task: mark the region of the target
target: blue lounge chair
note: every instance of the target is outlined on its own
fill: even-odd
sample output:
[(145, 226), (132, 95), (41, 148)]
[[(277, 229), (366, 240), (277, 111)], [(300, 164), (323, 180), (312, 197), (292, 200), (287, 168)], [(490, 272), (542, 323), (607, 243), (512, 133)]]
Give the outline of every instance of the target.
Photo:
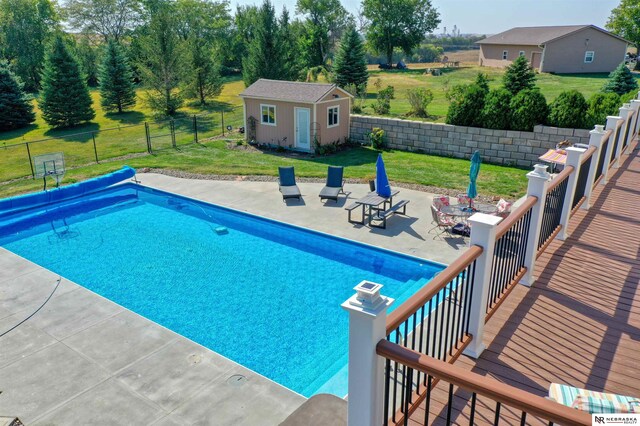
[(328, 169), (327, 181), (325, 187), (321, 191), (319, 195), (321, 201), (327, 199), (334, 200), (336, 203), (340, 193), (344, 194), (343, 185), (344, 187), (344, 182), (343, 177), (344, 167), (329, 166)]
[(292, 198), (297, 198), (301, 201), (301, 194), (299, 189), (296, 183), (295, 176), (294, 167), (279, 167), (279, 189), (283, 197), (283, 201)]

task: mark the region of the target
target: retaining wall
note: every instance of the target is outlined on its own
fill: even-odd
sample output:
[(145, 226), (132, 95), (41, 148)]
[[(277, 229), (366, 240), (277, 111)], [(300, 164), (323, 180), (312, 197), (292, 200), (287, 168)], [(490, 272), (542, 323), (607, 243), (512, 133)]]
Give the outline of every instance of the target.
[(495, 130), (407, 120), (356, 115), (351, 115), (350, 139), (362, 143), (368, 142), (368, 134), (374, 126), (385, 130), (387, 147), (394, 149), (468, 159), (476, 149), (480, 151), (484, 162), (525, 167), (530, 167), (539, 162), (538, 157), (556, 146), (559, 141), (568, 140), (573, 143), (589, 144), (589, 131), (582, 129), (569, 129), (544, 126), (536, 126), (533, 132)]

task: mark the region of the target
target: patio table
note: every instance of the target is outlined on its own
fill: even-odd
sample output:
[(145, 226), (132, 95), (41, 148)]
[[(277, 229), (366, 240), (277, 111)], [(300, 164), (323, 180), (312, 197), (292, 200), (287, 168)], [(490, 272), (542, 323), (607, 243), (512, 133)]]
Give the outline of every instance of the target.
[(373, 210), (380, 210), (379, 206), (383, 203), (383, 210), (388, 202), (389, 206), (393, 205), (393, 197), (399, 193), (399, 190), (392, 190), (390, 197), (383, 197), (379, 195), (375, 192), (370, 192), (365, 196), (355, 201), (355, 203), (362, 206), (362, 216), (364, 222), (365, 212), (365, 208), (369, 207), (368, 208), (368, 224), (371, 224), (373, 214)]
[(441, 207), (440, 212), (444, 214), (449, 216), (458, 217), (464, 220), (472, 215), (476, 213), (480, 213), (491, 214), (496, 212), (496, 206), (491, 204), (475, 203), (471, 209), (466, 205), (459, 204), (446, 206)]

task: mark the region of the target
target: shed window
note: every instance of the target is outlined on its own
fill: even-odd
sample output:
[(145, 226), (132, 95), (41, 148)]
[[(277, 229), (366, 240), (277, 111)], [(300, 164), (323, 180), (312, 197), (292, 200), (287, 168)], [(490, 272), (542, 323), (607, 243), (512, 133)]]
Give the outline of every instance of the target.
[(276, 125), (276, 109), (275, 105), (267, 105), (261, 104), (261, 123), (268, 125)]
[(594, 59), (594, 51), (586, 51), (585, 54), (584, 63), (592, 63)]
[(502, 53), (502, 59), (505, 60), (507, 59), (508, 55), (508, 51), (506, 50), (505, 49)]
[(328, 127), (332, 127), (340, 125), (339, 124), (339, 106), (335, 106), (333, 107), (329, 107), (328, 110)]
[(520, 57), (525, 56), (525, 51), (519, 51), (519, 55)]

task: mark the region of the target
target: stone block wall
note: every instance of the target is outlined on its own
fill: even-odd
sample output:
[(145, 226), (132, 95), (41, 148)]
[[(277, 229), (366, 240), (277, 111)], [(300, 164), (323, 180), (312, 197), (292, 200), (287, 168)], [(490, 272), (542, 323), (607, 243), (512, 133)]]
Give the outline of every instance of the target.
[(476, 149), (480, 151), (483, 161), (496, 164), (524, 167), (528, 168), (539, 162), (538, 157), (556, 146), (559, 141), (568, 140), (573, 143), (589, 144), (589, 131), (582, 129), (568, 129), (543, 126), (536, 126), (533, 132), (495, 130), (407, 120), (356, 115), (351, 115), (350, 140), (362, 143), (368, 142), (368, 134), (374, 126), (385, 130), (387, 147), (394, 149), (460, 158), (469, 158)]

